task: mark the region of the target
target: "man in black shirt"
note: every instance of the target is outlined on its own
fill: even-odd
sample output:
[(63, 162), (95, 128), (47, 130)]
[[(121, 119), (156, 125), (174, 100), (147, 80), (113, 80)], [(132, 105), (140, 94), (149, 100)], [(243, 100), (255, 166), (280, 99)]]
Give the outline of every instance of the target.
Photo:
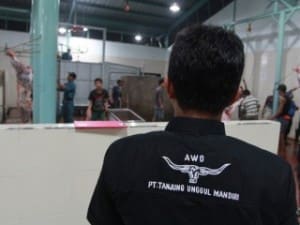
[(166, 131), (137, 135), (119, 140), (111, 145), (106, 154), (101, 174), (91, 201), (88, 213), (88, 220), (93, 225), (218, 225), (222, 224), (227, 225), (297, 225), (296, 216), (295, 192), (292, 172), (290, 166), (284, 161), (275, 155), (239, 140), (226, 136), (224, 126), (220, 121), (221, 115), (224, 108), (234, 102), (238, 91), (244, 66), (244, 58), (243, 43), (233, 32), (217, 27), (195, 25), (181, 31), (177, 36), (170, 57), (168, 77), (166, 81), (166, 87), (175, 111), (175, 118), (169, 122)]
[(89, 93), (89, 104), (87, 110), (87, 120), (91, 120), (95, 121), (106, 120), (106, 113), (108, 109), (108, 103), (109, 97), (108, 93), (103, 87), (103, 83), (102, 79), (98, 78), (94, 80), (95, 85), (95, 89)]

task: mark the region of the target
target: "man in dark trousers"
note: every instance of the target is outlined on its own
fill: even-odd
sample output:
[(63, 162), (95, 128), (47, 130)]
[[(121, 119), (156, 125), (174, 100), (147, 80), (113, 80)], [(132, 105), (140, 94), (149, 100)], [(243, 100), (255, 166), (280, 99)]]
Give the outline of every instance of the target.
[(296, 214), (295, 187), (291, 168), (285, 161), (273, 154), (254, 146), (234, 138), (225, 135), (224, 124), (220, 122), (222, 112), (224, 108), (234, 102), (238, 91), (244, 67), (244, 54), (243, 43), (233, 32), (217, 27), (195, 25), (181, 31), (177, 36), (170, 56), (168, 78), (166, 82), (166, 88), (175, 110), (175, 118), (170, 121), (165, 131), (137, 135), (118, 140), (110, 146), (106, 154), (102, 170), (88, 210), (88, 220), (93, 225), (218, 225), (222, 224), (229, 225), (297, 225)]
[(59, 84), (58, 89), (60, 91), (64, 92), (63, 99), (62, 114), (64, 122), (65, 123), (73, 123), (74, 121), (74, 100), (76, 92), (76, 86), (75, 82), (77, 75), (73, 72), (71, 72), (68, 74), (67, 81), (65, 84)]
[(163, 121), (164, 119), (164, 101), (163, 97), (164, 85), (164, 79), (160, 79), (158, 82), (158, 86), (155, 90), (154, 107), (154, 112), (153, 121)]
[(117, 83), (117, 85), (113, 87), (112, 91), (113, 107), (116, 108), (121, 108), (122, 106), (122, 88), (123, 84), (122, 80), (118, 80)]

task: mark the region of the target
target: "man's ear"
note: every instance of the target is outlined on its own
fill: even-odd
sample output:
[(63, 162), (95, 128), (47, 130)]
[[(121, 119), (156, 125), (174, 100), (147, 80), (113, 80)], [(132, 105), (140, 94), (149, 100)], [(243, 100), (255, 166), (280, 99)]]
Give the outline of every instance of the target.
[(170, 99), (175, 99), (175, 93), (173, 84), (169, 81), (168, 77), (167, 75), (164, 79), (164, 85), (166, 88), (168, 95)]

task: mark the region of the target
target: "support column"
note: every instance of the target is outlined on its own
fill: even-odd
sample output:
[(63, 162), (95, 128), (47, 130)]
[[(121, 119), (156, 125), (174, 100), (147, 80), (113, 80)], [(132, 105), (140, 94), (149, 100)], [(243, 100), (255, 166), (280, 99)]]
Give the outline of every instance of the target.
[(59, 17), (59, 6), (60, 0), (32, 0), (31, 29), (31, 38), (34, 40), (38, 39), (38, 45), (35, 45), (31, 59), (34, 74), (33, 89), (33, 117), (34, 123), (55, 123), (56, 119), (56, 95), (57, 63), (57, 32)]
[(279, 98), (278, 87), (282, 80), (282, 64), (284, 48), (285, 30), (286, 14), (283, 10), (282, 12), (281, 10), (279, 18), (278, 31), (277, 50), (276, 66), (275, 77), (274, 88), (273, 113), (276, 113), (278, 109), (279, 103)]
[(234, 0), (233, 5), (233, 27), (232, 27), (235, 32), (235, 26), (237, 11), (237, 0)]
[(108, 30), (104, 29), (102, 31), (103, 38), (102, 39), (102, 78), (105, 79), (105, 75), (106, 69), (105, 65), (106, 63), (105, 64), (106, 60), (106, 45), (107, 35), (107, 31)]
[(169, 37), (167, 34), (164, 39), (164, 48), (166, 48), (166, 50), (169, 46)]

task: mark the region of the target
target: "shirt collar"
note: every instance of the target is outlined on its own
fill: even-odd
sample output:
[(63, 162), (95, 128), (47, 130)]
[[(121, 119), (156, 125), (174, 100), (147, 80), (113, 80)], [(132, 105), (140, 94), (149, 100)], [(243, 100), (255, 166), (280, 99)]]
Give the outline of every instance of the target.
[(202, 136), (209, 135), (225, 135), (225, 127), (223, 123), (215, 120), (197, 119), (193, 118), (181, 117), (174, 117), (168, 124), (166, 128), (166, 131), (178, 133), (190, 134)]

